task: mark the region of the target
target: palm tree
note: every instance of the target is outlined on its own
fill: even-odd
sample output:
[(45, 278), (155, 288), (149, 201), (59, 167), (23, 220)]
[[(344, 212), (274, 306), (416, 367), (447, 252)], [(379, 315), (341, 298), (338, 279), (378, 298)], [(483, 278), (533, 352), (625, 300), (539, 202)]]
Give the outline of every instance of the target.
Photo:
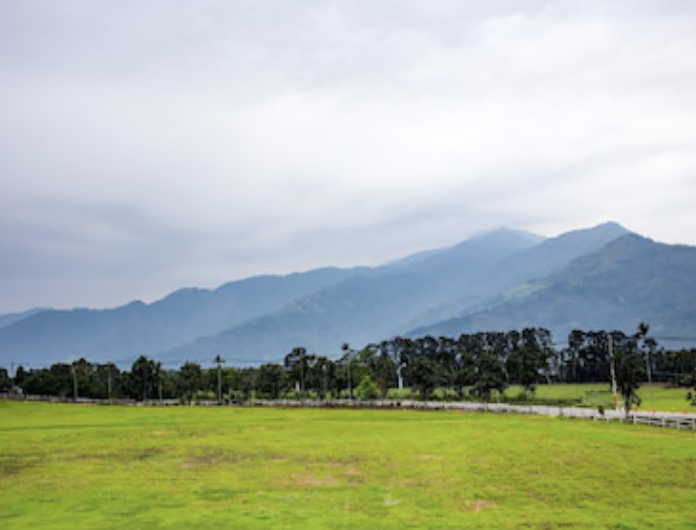
[(221, 366), (225, 361), (218, 352), (213, 362), (217, 364), (218, 384), (218, 404), (221, 405), (222, 403), (222, 393)]
[(347, 343), (342, 343), (341, 349), (344, 353), (343, 359), (345, 359), (346, 363), (347, 376), (348, 390), (348, 396), (351, 401), (352, 399), (352, 392), (351, 373), (350, 369), (351, 353), (350, 345)]
[(649, 325), (644, 322), (640, 322), (635, 336), (636, 340), (643, 339), (643, 344), (646, 348), (646, 363), (647, 373), (650, 395), (650, 409), (653, 410), (653, 396), (651, 370), (651, 354), (657, 346), (656, 340), (647, 337), (649, 330)]
[(295, 347), (290, 353), (285, 356), (284, 363), (285, 366), (290, 372), (297, 383), (299, 379), (299, 390), (302, 398), (306, 397), (305, 393), (306, 385), (305, 387), (308, 365), (308, 358), (306, 350), (304, 347)]

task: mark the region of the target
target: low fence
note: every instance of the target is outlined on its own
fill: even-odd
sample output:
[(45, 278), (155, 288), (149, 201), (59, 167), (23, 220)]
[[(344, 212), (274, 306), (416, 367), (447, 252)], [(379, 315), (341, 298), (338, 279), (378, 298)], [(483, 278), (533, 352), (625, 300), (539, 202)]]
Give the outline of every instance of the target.
[(0, 399), (7, 399), (17, 401), (46, 402), (51, 403), (71, 403), (84, 404), (107, 405), (141, 406), (146, 405), (154, 405), (171, 406), (180, 404), (180, 400), (163, 400), (153, 399), (146, 402), (138, 401), (131, 399), (120, 398), (106, 399), (98, 399), (78, 397), (77, 399), (71, 397), (63, 396), (37, 395), (0, 393)]
[(615, 421), (669, 428), (696, 430), (696, 414), (692, 413), (679, 414), (658, 412), (645, 413), (633, 412), (627, 416), (623, 410), (606, 410), (602, 411), (591, 408), (549, 406), (535, 405), (515, 405), (498, 403), (457, 402), (385, 401), (347, 401), (279, 400), (275, 401), (263, 400), (257, 400), (247, 405), (277, 407), (313, 407), (336, 408), (365, 408), (417, 410), (444, 410), (466, 412), (478, 412), (509, 413), (563, 417), (601, 421)]
[[(407, 400), (403, 401), (379, 400), (374, 401), (344, 400), (253, 400), (243, 403), (229, 403), (233, 406), (330, 408), (369, 408), (373, 409), (446, 411), (508, 413), (551, 416), (603, 421), (617, 421), (666, 428), (696, 430), (696, 413), (687, 413), (679, 414), (663, 412), (632, 412), (627, 417), (623, 410), (599, 410), (591, 408), (533, 405), (514, 405), (501, 403), (414, 401)], [(29, 401), (57, 402), (86, 404), (140, 406), (174, 406), (183, 404), (178, 400), (153, 400), (144, 403), (132, 400), (115, 400), (79, 398), (75, 400), (71, 398), (50, 396), (0, 394), (0, 398)], [(199, 406), (218, 406), (213, 400), (193, 403)]]
[(635, 414), (630, 417), (629, 421), (635, 424), (642, 424), (666, 428), (685, 429), (696, 430), (696, 418), (692, 416), (685, 416), (675, 415), (671, 416), (663, 415), (656, 416), (650, 415), (641, 415)]

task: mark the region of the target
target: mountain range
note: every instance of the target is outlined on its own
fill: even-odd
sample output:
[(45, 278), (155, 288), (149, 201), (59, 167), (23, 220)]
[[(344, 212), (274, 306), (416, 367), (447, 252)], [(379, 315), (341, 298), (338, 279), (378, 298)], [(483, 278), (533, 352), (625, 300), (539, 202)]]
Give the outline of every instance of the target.
[(355, 348), (396, 336), (444, 335), (453, 337), (465, 332), (518, 329), (529, 326), (550, 328), (557, 342), (563, 343), (572, 329), (621, 329), (631, 333), (640, 322), (648, 322), (654, 336), (695, 344), (696, 318), (696, 248), (653, 242), (612, 222), (572, 232), (548, 239), (528, 232), (501, 229), (477, 235), (449, 248), (426, 251), (381, 266), (346, 269), (328, 268), (281, 276), (259, 276), (228, 283), (214, 290), (185, 288), (149, 305), (138, 301), (113, 309), (33, 310), (22, 314), (0, 315), (0, 367), (11, 363), (34, 367), (84, 357), (95, 362), (112, 361), (127, 367), (141, 354), (176, 366), (190, 359), (207, 364), (219, 353), (232, 365), (255, 365), (264, 362), (280, 362), (293, 347), (302, 346), (315, 353), (336, 357), (345, 342)]

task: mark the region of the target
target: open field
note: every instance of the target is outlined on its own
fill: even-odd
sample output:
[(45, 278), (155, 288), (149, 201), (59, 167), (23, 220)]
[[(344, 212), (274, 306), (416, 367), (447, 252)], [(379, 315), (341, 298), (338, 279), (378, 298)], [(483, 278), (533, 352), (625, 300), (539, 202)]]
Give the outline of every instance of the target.
[[(596, 407), (601, 405), (606, 408), (613, 408), (613, 399), (609, 383), (592, 383), (590, 384), (568, 384), (538, 385), (536, 391), (536, 398), (540, 403), (547, 402), (562, 401), (569, 405)], [(641, 386), (638, 393), (642, 400), (639, 409), (643, 411), (649, 410), (680, 413), (685, 411), (690, 412), (696, 412), (696, 407), (692, 407), (686, 399), (688, 388), (669, 387), (664, 385), (656, 384), (651, 386), (646, 384)], [(502, 401), (513, 402), (515, 397), (523, 391), (521, 387), (514, 385), (507, 389)]]
[[(572, 406), (596, 408), (600, 406), (609, 409), (615, 407), (609, 382), (604, 383), (560, 384), (538, 385), (534, 396), (525, 395), (521, 386), (512, 384), (502, 395), (496, 392), (492, 393), (492, 401), (501, 403)], [(637, 391), (642, 400), (639, 410), (646, 412), (650, 410), (654, 411), (679, 413), (688, 412), (696, 412), (696, 407), (692, 406), (685, 398), (690, 388), (669, 386), (664, 384), (657, 384), (649, 385), (645, 384)], [(459, 401), (459, 397), (451, 390), (438, 389), (435, 393), (435, 399)], [(414, 400), (419, 400), (420, 396), (409, 389), (405, 389), (401, 396)], [(395, 400), (399, 400), (399, 392), (395, 389), (390, 389), (389, 398)], [(617, 401), (621, 402), (620, 394)], [(465, 399), (472, 399), (467, 395)]]
[(531, 416), (408, 411), (173, 407), (169, 408), (88, 406), (0, 401), (0, 526), (4, 530), (28, 528), (313, 528), (696, 528), (696, 433), (618, 424)]

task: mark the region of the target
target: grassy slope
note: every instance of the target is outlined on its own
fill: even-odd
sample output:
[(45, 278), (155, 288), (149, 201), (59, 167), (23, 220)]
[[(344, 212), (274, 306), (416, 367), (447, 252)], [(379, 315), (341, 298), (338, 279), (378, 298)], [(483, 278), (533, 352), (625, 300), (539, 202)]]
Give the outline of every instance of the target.
[(635, 426), (509, 415), (385, 411), (210, 408), (131, 408), (17, 403), (0, 401), (0, 525), (5, 530), (25, 528), (333, 528), (662, 528), (696, 528), (696, 433)]

